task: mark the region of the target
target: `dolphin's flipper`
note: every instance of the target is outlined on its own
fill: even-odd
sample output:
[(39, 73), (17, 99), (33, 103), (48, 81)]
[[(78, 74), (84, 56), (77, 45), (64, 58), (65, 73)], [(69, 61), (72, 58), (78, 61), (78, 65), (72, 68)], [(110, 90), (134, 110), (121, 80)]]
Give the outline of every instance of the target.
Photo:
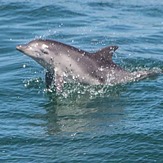
[(49, 71), (47, 71), (45, 75), (46, 88), (49, 89), (50, 89), (51, 85), (52, 86), (54, 78), (54, 73), (53, 73)]

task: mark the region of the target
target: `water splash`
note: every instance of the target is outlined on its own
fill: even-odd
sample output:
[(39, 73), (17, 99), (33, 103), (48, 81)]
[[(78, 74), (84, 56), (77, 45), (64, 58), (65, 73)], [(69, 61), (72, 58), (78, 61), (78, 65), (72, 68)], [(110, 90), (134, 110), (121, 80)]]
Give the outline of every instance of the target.
[[(55, 87), (55, 86), (51, 89), (49, 90), (45, 89), (45, 83), (43, 79), (39, 78), (36, 78), (32, 79), (28, 79), (23, 82), (25, 87), (28, 89), (32, 88), (42, 90), (43, 94), (48, 94), (49, 97), (53, 100), (57, 99), (63, 102), (66, 98), (67, 99), (73, 103), (79, 99), (83, 99), (85, 101), (94, 99), (98, 97), (106, 97), (119, 96), (122, 91), (126, 88), (126, 82), (120, 84), (114, 85), (115, 84), (101, 85), (86, 85), (79, 83), (75, 83), (65, 82), (64, 85), (63, 89), (61, 93), (57, 93)], [(131, 81), (134, 82), (138, 81), (141, 79), (145, 78), (144, 76), (151, 79), (151, 78), (155, 77), (155, 76), (163, 73), (163, 66), (162, 68), (163, 63), (160, 61), (150, 59), (146, 59), (148, 60), (141, 58), (137, 59), (127, 59), (123, 60), (123, 65), (121, 66), (128, 71), (132, 72), (133, 74)]]
[(44, 83), (45, 82), (41, 79), (43, 78), (36, 78), (32, 79), (27, 79), (23, 81), (23, 83), (25, 87), (26, 88), (31, 89), (29, 88), (41, 89), (43, 87)]

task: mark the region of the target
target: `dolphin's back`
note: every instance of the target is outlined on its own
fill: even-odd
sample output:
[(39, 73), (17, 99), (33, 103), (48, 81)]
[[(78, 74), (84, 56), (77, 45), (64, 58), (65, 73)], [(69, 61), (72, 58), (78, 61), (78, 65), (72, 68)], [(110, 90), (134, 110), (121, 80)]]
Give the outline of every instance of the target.
[(53, 50), (55, 47), (59, 50), (62, 51), (70, 52), (69, 51), (73, 52), (71, 51), (73, 51), (80, 54), (84, 54), (84, 55), (88, 53), (88, 52), (85, 51), (70, 45), (62, 43), (62, 42), (57, 41), (48, 39), (42, 40), (43, 39), (38, 39), (37, 41), (47, 44), (47, 42), (49, 46), (50, 45)]

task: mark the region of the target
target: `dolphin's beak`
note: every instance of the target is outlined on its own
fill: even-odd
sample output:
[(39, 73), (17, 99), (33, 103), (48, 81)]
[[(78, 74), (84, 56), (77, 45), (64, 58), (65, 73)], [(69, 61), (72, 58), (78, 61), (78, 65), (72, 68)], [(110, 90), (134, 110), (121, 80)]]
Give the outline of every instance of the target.
[(25, 48), (26, 50), (26, 45), (17, 45), (16, 48), (18, 51), (23, 52), (24, 52)]
[(17, 50), (21, 51), (22, 49), (22, 45), (17, 45), (16, 48)]

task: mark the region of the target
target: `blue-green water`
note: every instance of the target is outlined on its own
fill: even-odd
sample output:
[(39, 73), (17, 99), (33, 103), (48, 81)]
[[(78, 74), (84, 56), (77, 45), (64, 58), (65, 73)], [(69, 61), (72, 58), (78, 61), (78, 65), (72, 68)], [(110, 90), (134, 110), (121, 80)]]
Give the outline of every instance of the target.
[(44, 76), (45, 72), (42, 67), (26, 56), (15, 50), (15, 45), (25, 43), (35, 38), (51, 38), (77, 47), (89, 51), (94, 51), (108, 45), (118, 45), (119, 47), (114, 58), (115, 61), (125, 68), (132, 71), (138, 69), (150, 69), (154, 68), (163, 70), (163, 1), (159, 0), (123, 0), (119, 1), (109, 0), (87, 0), (83, 1), (75, 0), (59, 0), (55, 1), (49, 0), (1, 0), (0, 3), (0, 110), (0, 162), (22, 163), (29, 162), (40, 162), (44, 163), (65, 162), (139, 162), (163, 162), (163, 75), (137, 82), (113, 87), (99, 87), (69, 85), (65, 86), (63, 95), (58, 96), (45, 92)]

